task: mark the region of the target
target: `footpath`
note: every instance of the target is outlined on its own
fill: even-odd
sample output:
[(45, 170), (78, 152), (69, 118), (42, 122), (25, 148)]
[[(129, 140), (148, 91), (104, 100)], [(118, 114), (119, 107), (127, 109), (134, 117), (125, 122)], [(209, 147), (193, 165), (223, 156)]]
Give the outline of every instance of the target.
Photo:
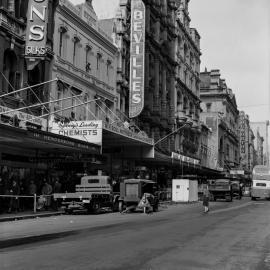
[[(159, 211), (150, 215), (146, 215), (142, 213), (121, 214), (116, 212), (97, 215), (62, 215), (62, 212), (51, 212), (47, 211), (34, 213), (23, 213), (0, 215), (0, 245), (0, 249), (38, 242), (39, 241), (45, 241), (77, 234), (82, 233), (86, 230), (96, 231), (121, 225), (126, 225), (135, 224), (139, 222), (159, 221), (165, 218), (171, 218), (175, 215), (201, 215), (203, 210), (202, 202), (198, 202), (194, 203), (183, 203), (179, 204), (171, 203), (162, 204)], [(210, 215), (224, 211), (228, 211), (243, 207), (243, 212), (245, 207), (251, 204), (250, 198), (244, 198), (241, 200), (235, 200), (231, 203), (223, 202), (210, 202)]]

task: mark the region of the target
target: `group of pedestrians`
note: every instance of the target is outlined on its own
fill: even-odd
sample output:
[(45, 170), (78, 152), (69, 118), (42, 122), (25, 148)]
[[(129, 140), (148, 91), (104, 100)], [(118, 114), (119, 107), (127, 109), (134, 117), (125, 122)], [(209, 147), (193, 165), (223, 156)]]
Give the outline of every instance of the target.
[[(39, 209), (49, 210), (50, 208), (56, 210), (59, 208), (58, 202), (53, 200), (53, 193), (61, 192), (61, 184), (57, 178), (51, 185), (45, 178), (42, 182), (38, 187), (34, 180), (30, 180), (29, 185), (25, 185), (25, 182), (19, 181), (14, 178), (10, 178), (7, 185), (3, 180), (1, 176), (0, 177), (0, 213), (9, 213), (22, 211), (29, 210), (33, 210), (34, 204), (34, 197), (37, 196), (37, 205), (41, 206)], [(39, 204), (42, 199), (43, 203)]]

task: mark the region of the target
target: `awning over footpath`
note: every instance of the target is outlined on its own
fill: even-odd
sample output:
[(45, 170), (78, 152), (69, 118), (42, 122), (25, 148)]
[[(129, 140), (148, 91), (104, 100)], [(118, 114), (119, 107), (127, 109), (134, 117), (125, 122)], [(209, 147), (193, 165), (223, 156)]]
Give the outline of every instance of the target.
[(87, 142), (56, 134), (53, 133), (31, 128), (23, 129), (8, 125), (4, 124), (0, 124), (0, 145), (3, 145), (15, 147), (29, 149), (34, 149), (52, 152), (75, 152), (93, 154), (100, 154), (101, 148), (100, 146)]
[(121, 146), (125, 147), (126, 146), (145, 146), (152, 147), (154, 143), (152, 138), (150, 138), (140, 133), (138, 133), (134, 132), (127, 128), (118, 127), (117, 125), (113, 125), (105, 123), (103, 123), (102, 138), (102, 144), (104, 148), (114, 147)]
[(206, 177), (213, 178), (221, 176), (221, 172), (217, 170), (202, 166), (199, 164), (195, 164), (191, 158), (192, 162), (185, 161), (181, 160), (178, 160), (172, 157), (173, 156), (166, 155), (156, 150), (154, 152), (154, 157), (152, 158), (147, 158), (143, 159), (143, 161), (150, 164), (154, 166), (166, 166), (173, 169), (179, 170), (180, 173), (186, 174), (190, 174), (194, 175), (195, 174), (202, 177)]

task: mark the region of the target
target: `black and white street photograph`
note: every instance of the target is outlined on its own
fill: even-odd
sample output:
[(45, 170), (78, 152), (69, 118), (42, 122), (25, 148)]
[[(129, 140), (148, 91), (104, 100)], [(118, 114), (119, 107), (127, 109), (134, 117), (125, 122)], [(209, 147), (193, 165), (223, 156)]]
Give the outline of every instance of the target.
[(0, 270), (270, 270), (270, 76), (270, 0), (0, 0)]

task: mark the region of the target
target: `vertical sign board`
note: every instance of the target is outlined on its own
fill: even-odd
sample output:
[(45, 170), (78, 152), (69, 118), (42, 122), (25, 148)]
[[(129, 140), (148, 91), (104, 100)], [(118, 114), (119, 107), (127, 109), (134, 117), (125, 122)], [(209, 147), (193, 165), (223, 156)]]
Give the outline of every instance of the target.
[(144, 107), (144, 71), (145, 49), (145, 6), (142, 0), (131, 0), (131, 33), (130, 56), (130, 85), (129, 108), (129, 117), (132, 118), (137, 117), (142, 111)]
[(240, 114), (240, 150), (241, 154), (245, 154), (246, 150), (246, 130), (245, 119), (245, 115), (242, 111)]
[(27, 21), (26, 39), (25, 56), (34, 60), (37, 58), (44, 57), (46, 53), (46, 37), (47, 33), (48, 13), (48, 0), (29, 0), (28, 8)]

